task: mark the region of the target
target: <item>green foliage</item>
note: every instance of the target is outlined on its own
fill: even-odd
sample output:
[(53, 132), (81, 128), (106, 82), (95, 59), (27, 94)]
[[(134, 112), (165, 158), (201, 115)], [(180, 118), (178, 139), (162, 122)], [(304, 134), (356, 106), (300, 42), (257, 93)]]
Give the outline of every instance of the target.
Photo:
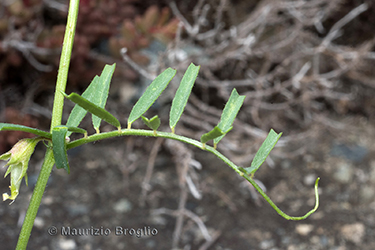
[[(116, 136), (135, 135), (162, 137), (181, 141), (198, 147), (212, 153), (229, 165), (234, 170), (252, 184), (267, 201), (280, 215), (289, 220), (303, 220), (318, 209), (319, 201), (317, 186), (319, 177), (315, 184), (316, 206), (302, 217), (293, 217), (286, 214), (278, 208), (253, 179), (254, 174), (261, 166), (276, 144), (282, 134), (271, 130), (253, 160), (250, 167), (245, 168), (237, 166), (216, 150), (216, 145), (233, 127), (232, 125), (246, 96), (241, 96), (234, 88), (223, 110), (220, 121), (211, 131), (202, 135), (199, 141), (174, 134), (174, 129), (182, 114), (198, 74), (199, 66), (191, 64), (182, 79), (172, 103), (169, 122), (173, 133), (157, 132), (161, 122), (157, 115), (149, 119), (143, 115), (161, 94), (177, 72), (170, 67), (160, 74), (150, 85), (134, 106), (128, 118), (128, 128), (122, 130), (120, 122), (111, 114), (104, 109), (108, 95), (110, 82), (115, 69), (115, 65), (105, 67), (100, 77), (96, 76), (81, 96), (75, 93), (68, 94), (62, 93), (65, 97), (76, 104), (70, 114), (67, 124), (55, 126), (50, 133), (20, 125), (0, 123), (0, 131), (7, 130), (15, 130), (33, 133), (39, 136), (33, 141), (22, 148), (31, 148), (26, 151), (14, 149), (0, 157), (0, 161), (12, 158), (9, 162), (10, 167), (6, 174), (11, 173), (12, 179), (11, 196), (5, 194), (5, 198), (14, 200), (17, 196), (19, 191), (20, 181), (23, 177), (27, 178), (26, 171), (29, 158), (38, 140), (52, 141), (52, 145), (48, 147), (47, 152), (52, 148), (53, 158), (48, 158), (49, 166), (55, 162), (57, 169), (62, 168), (71, 173), (66, 150), (86, 143)], [(77, 127), (87, 112), (91, 113), (93, 125), (97, 133), (88, 137), (86, 130)], [(118, 128), (118, 131), (100, 133), (99, 128), (102, 119)], [(131, 124), (141, 116), (143, 121), (152, 131), (131, 129)], [(68, 137), (72, 132), (85, 134), (83, 138), (70, 142)], [(214, 148), (205, 145), (210, 140), (214, 140)], [(13, 156), (10, 152), (22, 152)], [(28, 147), (30, 143), (33, 147)]]
[(224, 134), (221, 129), (217, 126), (215, 126), (211, 131), (202, 135), (200, 139), (203, 144), (205, 144), (205, 143), (218, 137), (224, 135)]
[[(115, 68), (116, 64), (111, 65), (113, 66), (106, 65), (98, 81), (97, 86), (95, 86), (95, 90), (93, 91), (94, 95), (92, 102), (102, 108), (104, 108), (106, 103), (109, 92), (109, 88), (110, 84)], [(96, 131), (99, 132), (99, 130), (100, 124), (102, 119), (99, 117), (93, 114), (92, 119), (93, 125)]]
[(255, 156), (252, 162), (250, 167), (244, 169), (246, 173), (247, 174), (253, 176), (254, 174), (260, 167), (266, 159), (276, 144), (280, 137), (281, 137), (282, 133), (277, 134), (273, 129), (271, 129), (268, 135), (258, 151)]
[[(66, 127), (68, 130), (68, 132), (75, 133), (85, 134), (84, 135), (86, 138), (87, 136), (87, 131), (81, 128), (68, 126), (63, 126)], [(61, 124), (60, 126), (62, 126)]]
[[(116, 66), (116, 64), (110, 65), (106, 65), (103, 70), (102, 74), (100, 76), (95, 76), (94, 78), (82, 95), (82, 97), (101, 108), (104, 108), (108, 97), (110, 83)], [(69, 116), (68, 120), (66, 125), (72, 127), (78, 126), (86, 114), (87, 110), (79, 105), (75, 105)], [(101, 118), (96, 115), (92, 115), (92, 121), (95, 129), (99, 134), (99, 129), (102, 118)], [(69, 130), (67, 136), (69, 136), (71, 133)]]
[(70, 169), (69, 165), (68, 160), (66, 145), (66, 137), (68, 130), (69, 129), (65, 126), (56, 126), (52, 131), (52, 136), (53, 154), (55, 159), (56, 167), (59, 169), (63, 168), (67, 171), (68, 175), (70, 173)]
[[(8, 124), (0, 123), (0, 130), (17, 130), (34, 133), (46, 139), (52, 139), (52, 147), (57, 169), (64, 168), (69, 174), (70, 170), (67, 154), (67, 148), (71, 148), (79, 145), (93, 141), (112, 137), (118, 135), (140, 135), (149, 136), (149, 134), (140, 130), (132, 130), (130, 127), (133, 122), (141, 116), (143, 121), (149, 128), (153, 130), (153, 136), (175, 139), (194, 145), (211, 152), (215, 154), (251, 183), (274, 208), (280, 214), (288, 219), (300, 219), (303, 217), (291, 217), (285, 214), (278, 208), (272, 202), (262, 190), (257, 188), (257, 184), (252, 179), (255, 172), (259, 169), (278, 141), (282, 133), (277, 134), (272, 128), (253, 160), (250, 167), (245, 168), (236, 166), (222, 155), (216, 151), (216, 145), (233, 127), (232, 125), (237, 114), (244, 101), (245, 97), (238, 94), (235, 88), (232, 93), (223, 110), (220, 121), (211, 131), (202, 135), (200, 139), (200, 144), (194, 140), (180, 136), (174, 134), (174, 129), (183, 112), (195, 81), (200, 67), (191, 64), (184, 75), (172, 103), (170, 114), (170, 126), (173, 133), (156, 132), (160, 125), (160, 118), (156, 115), (150, 119), (142, 116), (156, 100), (176, 74), (176, 70), (169, 68), (159, 75), (150, 85), (134, 106), (129, 116), (128, 123), (128, 129), (121, 131), (121, 124), (114, 116), (104, 109), (107, 98), (110, 81), (114, 71), (115, 65), (105, 67), (100, 77), (96, 76), (86, 90), (81, 96), (75, 93), (68, 95), (63, 93), (65, 97), (77, 104), (76, 105), (70, 115), (66, 126), (62, 125), (54, 127), (51, 133), (19, 125)], [(97, 135), (87, 136), (87, 131), (77, 127), (81, 120), (86, 114), (88, 110), (93, 116), (93, 125), (97, 132)], [(117, 134), (109, 133), (100, 133), (99, 128), (101, 120), (103, 120), (118, 128)], [(78, 143), (67, 143), (68, 135), (73, 132), (85, 134), (83, 139)], [(206, 142), (214, 139), (214, 148), (206, 146)]]
[(0, 131), (19, 131), (31, 133), (48, 139), (51, 139), (52, 137), (50, 133), (37, 129), (21, 125), (15, 124), (4, 123), (0, 123)]
[(155, 131), (158, 129), (161, 123), (161, 122), (158, 116), (156, 115), (150, 119), (146, 118), (147, 117), (141, 116), (141, 117), (144, 123), (151, 129)]
[[(85, 110), (105, 121), (121, 130), (121, 125), (119, 121), (114, 116), (104, 109), (89, 101), (76, 93), (71, 93), (70, 95), (66, 95), (64, 92), (64, 96), (68, 99), (72, 101), (81, 107)], [(98, 129), (97, 132), (98, 134)]]
[(147, 88), (143, 94), (134, 106), (129, 116), (128, 121), (128, 129), (131, 129), (131, 124), (145, 113), (151, 106), (153, 104), (176, 74), (176, 70), (172, 69), (173, 68), (168, 68), (159, 75), (154, 80)]
[(172, 105), (170, 111), (170, 115), (169, 124), (172, 131), (172, 133), (174, 133), (174, 129), (177, 123), (181, 116), (186, 105), (194, 84), (199, 72), (200, 66), (195, 66), (192, 62), (186, 71), (182, 79), (179, 87), (176, 92), (175, 96), (172, 102)]
[[(104, 109), (108, 94), (109, 83), (113, 74), (115, 65), (105, 67), (100, 77), (96, 76), (86, 90), (81, 96), (75, 93), (68, 95), (63, 93), (65, 97), (77, 104), (76, 105), (70, 115), (66, 126), (62, 125), (57, 126), (52, 129), (52, 134), (42, 131), (18, 125), (6, 124), (0, 123), (0, 130), (19, 130), (34, 133), (47, 139), (52, 139), (52, 143), (53, 153), (57, 168), (63, 168), (69, 173), (70, 169), (66, 150), (89, 142), (121, 135), (133, 135), (154, 136), (178, 140), (199, 147), (212, 153), (221, 159), (252, 184), (275, 210), (286, 219), (297, 220), (303, 219), (315, 211), (318, 205), (317, 182), (315, 188), (317, 202), (315, 207), (305, 215), (300, 217), (294, 217), (287, 215), (278, 208), (256, 183), (253, 179), (254, 173), (259, 169), (278, 141), (282, 133), (277, 134), (272, 128), (253, 160), (250, 167), (245, 168), (237, 166), (216, 150), (216, 145), (233, 127), (232, 125), (237, 114), (244, 101), (245, 97), (238, 94), (235, 88), (232, 93), (223, 110), (220, 121), (211, 131), (202, 135), (199, 142), (192, 139), (174, 134), (174, 129), (183, 112), (195, 81), (200, 67), (191, 64), (184, 75), (172, 103), (170, 114), (170, 126), (173, 133), (157, 132), (161, 122), (157, 115), (149, 119), (143, 115), (161, 94), (172, 79), (176, 75), (176, 70), (169, 68), (160, 74), (150, 85), (134, 106), (128, 118), (128, 129), (122, 130), (120, 122), (111, 114)], [(86, 131), (77, 127), (80, 122), (88, 111), (93, 115), (93, 125), (97, 132), (95, 135), (88, 136)], [(154, 130), (150, 133), (144, 130), (131, 129), (131, 124), (141, 116), (143, 121), (150, 129)], [(100, 133), (99, 128), (102, 119), (118, 128), (117, 132)], [(67, 143), (68, 135), (73, 132), (85, 134), (84, 138)], [(214, 140), (214, 148), (205, 145), (210, 140)]]
[(237, 91), (236, 89), (233, 89), (230, 97), (226, 104), (222, 113), (221, 119), (218, 125), (217, 126), (222, 130), (224, 135), (218, 137), (214, 139), (214, 145), (215, 147), (224, 136), (227, 133), (232, 129), (232, 125), (236, 117), (239, 110), (244, 102), (245, 96), (240, 96)]

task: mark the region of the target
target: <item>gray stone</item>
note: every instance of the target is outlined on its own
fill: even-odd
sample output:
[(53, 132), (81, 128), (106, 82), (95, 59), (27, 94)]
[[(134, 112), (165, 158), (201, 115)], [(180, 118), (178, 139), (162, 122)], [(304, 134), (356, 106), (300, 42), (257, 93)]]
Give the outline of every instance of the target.
[(330, 154), (333, 156), (337, 156), (348, 159), (349, 160), (355, 162), (353, 163), (357, 163), (361, 162), (368, 153), (368, 150), (364, 147), (356, 145), (350, 146), (343, 144), (334, 144), (331, 150)]
[(345, 162), (341, 162), (338, 166), (338, 168), (336, 172), (335, 172), (333, 176), (335, 180), (341, 183), (346, 184), (350, 182), (352, 178), (353, 174), (353, 168), (351, 164)]
[(344, 238), (348, 241), (350, 241), (356, 244), (360, 244), (365, 234), (365, 228), (364, 224), (360, 223), (353, 223), (355, 224), (350, 224), (344, 225), (341, 229), (341, 233)]
[(72, 239), (59, 239), (58, 244), (57, 242), (58, 249), (65, 250), (72, 250), (76, 249), (77, 246), (75, 241)]
[(115, 203), (114, 208), (115, 211), (119, 213), (124, 213), (128, 212), (132, 210), (132, 206), (131, 201), (130, 203), (127, 199), (123, 198), (125, 199), (120, 199), (119, 201)]

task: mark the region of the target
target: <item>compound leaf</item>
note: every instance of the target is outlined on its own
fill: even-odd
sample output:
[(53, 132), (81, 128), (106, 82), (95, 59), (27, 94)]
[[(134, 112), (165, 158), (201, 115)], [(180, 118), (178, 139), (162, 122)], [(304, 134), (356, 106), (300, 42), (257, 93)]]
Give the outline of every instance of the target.
[(170, 117), (169, 124), (173, 132), (176, 125), (181, 116), (184, 109), (186, 105), (194, 84), (199, 72), (200, 66), (195, 66), (192, 62), (186, 71), (176, 92), (176, 94), (172, 102), (171, 110), (170, 111)]
[(131, 124), (145, 113), (160, 95), (175, 75), (177, 71), (171, 68), (167, 68), (167, 69), (157, 76), (151, 84), (147, 88), (143, 94), (137, 102), (132, 109), (128, 119), (128, 128), (131, 128)]

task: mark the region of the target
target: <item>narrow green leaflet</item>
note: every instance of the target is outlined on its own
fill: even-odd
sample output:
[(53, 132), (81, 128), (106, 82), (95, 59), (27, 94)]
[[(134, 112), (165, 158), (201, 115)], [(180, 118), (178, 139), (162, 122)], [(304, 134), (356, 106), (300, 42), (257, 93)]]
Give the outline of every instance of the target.
[(66, 140), (65, 140), (68, 129), (67, 127), (63, 126), (56, 126), (52, 131), (52, 136), (53, 152), (55, 160), (56, 167), (59, 169), (64, 168), (68, 173), (69, 174), (70, 173), (70, 169), (68, 161), (66, 145)]
[(65, 95), (67, 94), (63, 93), (65, 97), (72, 101), (84, 109), (92, 114), (97, 116), (101, 119), (120, 129), (121, 129), (121, 127), (120, 123), (114, 116), (104, 109), (89, 101), (76, 93), (72, 93), (69, 95)]
[(174, 133), (174, 129), (178, 121), (179, 120), (186, 105), (194, 84), (199, 72), (200, 66), (195, 66), (192, 62), (186, 71), (176, 92), (176, 94), (172, 102), (172, 107), (171, 105), (169, 124), (172, 130), (172, 133)]
[(201, 138), (201, 142), (205, 144), (205, 143), (218, 137), (224, 134), (221, 129), (217, 126), (215, 126), (211, 131), (207, 133), (202, 135)]
[(239, 95), (236, 89), (233, 89), (230, 97), (226, 104), (222, 113), (220, 122), (217, 126), (225, 133), (221, 136), (214, 139), (214, 145), (216, 148), (216, 146), (219, 142), (231, 128), (234, 121), (244, 101), (245, 97), (243, 94), (243, 96)]
[(52, 135), (50, 133), (37, 129), (21, 125), (15, 124), (4, 123), (0, 123), (0, 131), (21, 131), (25, 132), (32, 133), (39, 136), (50, 139), (52, 138)]
[(156, 115), (150, 119), (146, 118), (147, 117), (141, 116), (141, 117), (144, 123), (151, 129), (155, 131), (158, 129), (161, 123), (161, 122), (158, 116)]
[(68, 126), (60, 125), (61, 126), (67, 127), (68, 131), (68, 132), (77, 133), (84, 134), (86, 138), (87, 134), (87, 131), (81, 128)]
[[(95, 87), (93, 91), (94, 97), (91, 101), (95, 104), (104, 109), (107, 101), (107, 99), (109, 92), (109, 88), (110, 84), (116, 65), (117, 64), (112, 64), (114, 65), (106, 65), (103, 70), (97, 85), (93, 87)], [(100, 117), (93, 115), (92, 118), (93, 125), (96, 131), (99, 133), (99, 129), (100, 125), (102, 119)]]
[[(95, 76), (94, 78), (82, 95), (84, 98), (100, 107), (104, 108), (108, 95), (109, 87), (112, 76), (115, 69), (116, 64), (110, 65), (106, 65), (103, 70), (101, 76)], [(73, 127), (77, 127), (80, 123), (84, 117), (86, 115), (87, 111), (78, 105), (76, 105), (71, 112), (66, 125)], [(92, 117), (93, 125), (98, 133), (99, 129), (101, 119), (95, 115)], [(68, 136), (72, 133), (69, 130), (67, 134)]]
[(246, 168), (243, 168), (246, 170), (247, 174), (252, 175), (256, 172), (266, 159), (269, 154), (276, 144), (280, 137), (281, 137), (282, 133), (277, 134), (273, 129), (271, 129), (268, 135), (258, 151), (255, 156), (252, 162), (250, 167)]
[[(68, 118), (68, 120), (66, 124), (67, 126), (76, 127), (78, 126), (87, 113), (87, 111), (83, 108), (78, 105), (75, 105), (70, 114)], [(95, 76), (94, 78), (82, 95), (82, 97), (86, 98), (87, 100), (92, 101), (94, 96), (93, 93), (96, 85), (99, 80), (99, 76)], [(70, 136), (71, 132), (69, 130), (66, 136)]]
[(160, 95), (175, 75), (177, 71), (171, 68), (168, 68), (155, 78), (153, 82), (149, 85), (144, 93), (137, 102), (132, 109), (128, 119), (128, 128), (131, 129), (131, 124), (145, 113)]

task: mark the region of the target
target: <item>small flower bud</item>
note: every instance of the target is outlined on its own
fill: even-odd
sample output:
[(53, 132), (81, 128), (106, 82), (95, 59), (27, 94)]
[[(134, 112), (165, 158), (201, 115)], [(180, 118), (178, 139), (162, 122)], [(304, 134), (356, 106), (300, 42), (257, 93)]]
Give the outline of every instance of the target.
[(0, 156), (0, 160), (9, 160), (5, 166), (9, 166), (5, 174), (4, 179), (10, 172), (11, 178), (11, 183), (10, 187), (11, 191), (11, 195), (4, 193), (3, 196), (3, 201), (10, 199), (14, 201), (17, 196), (18, 196), (21, 182), (23, 177), (25, 177), (26, 186), (28, 184), (27, 175), (28, 163), (32, 154), (34, 151), (36, 145), (42, 138), (31, 138), (23, 139), (16, 143), (11, 150), (7, 152)]

